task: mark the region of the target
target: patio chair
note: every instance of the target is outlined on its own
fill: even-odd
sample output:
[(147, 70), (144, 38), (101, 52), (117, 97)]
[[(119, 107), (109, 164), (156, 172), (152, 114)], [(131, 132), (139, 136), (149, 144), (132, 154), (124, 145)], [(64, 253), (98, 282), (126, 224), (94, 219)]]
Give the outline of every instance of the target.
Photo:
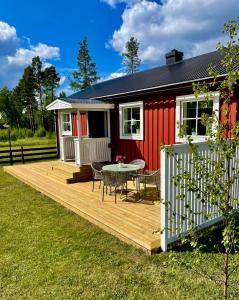
[(145, 171), (145, 173), (143, 174), (138, 174), (137, 179), (139, 190), (139, 199), (140, 197), (140, 183), (142, 183), (144, 184), (144, 188), (146, 191), (146, 185), (149, 184), (155, 185), (156, 187), (157, 192), (159, 197), (160, 197), (160, 168), (159, 170), (153, 171)]
[(102, 175), (103, 187), (102, 201), (104, 201), (104, 199), (105, 187), (107, 193), (107, 187), (110, 187), (110, 193), (113, 186), (114, 190), (115, 202), (116, 204), (116, 189), (120, 187), (121, 187), (121, 196), (122, 194), (122, 190), (126, 185), (126, 200), (127, 198), (127, 175), (128, 174), (124, 173), (109, 171), (102, 171)]
[(102, 171), (103, 166), (104, 165), (99, 162), (93, 162), (92, 161), (91, 166), (93, 172), (93, 176), (92, 183), (93, 181), (92, 193), (94, 190), (94, 185), (95, 181), (100, 181), (99, 188), (101, 187), (102, 175), (101, 171)]
[(131, 160), (130, 164), (136, 165), (140, 167), (140, 169), (134, 172), (129, 173), (128, 176), (133, 182), (134, 185), (136, 178), (137, 180), (138, 174), (142, 174), (143, 172), (144, 167), (145, 169), (145, 161), (141, 159), (136, 159), (132, 161)]

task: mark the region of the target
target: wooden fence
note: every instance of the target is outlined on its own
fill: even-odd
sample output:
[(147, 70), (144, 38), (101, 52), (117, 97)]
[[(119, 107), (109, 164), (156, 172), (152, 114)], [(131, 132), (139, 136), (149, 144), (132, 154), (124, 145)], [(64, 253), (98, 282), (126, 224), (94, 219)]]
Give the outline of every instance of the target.
[[(163, 251), (167, 250), (168, 245), (178, 240), (180, 235), (186, 235), (192, 227), (196, 227), (200, 229), (210, 226), (220, 221), (221, 219), (217, 205), (210, 205), (210, 201), (206, 201), (204, 204), (198, 199), (196, 194), (192, 192), (186, 192), (184, 187), (180, 188), (180, 185), (175, 186), (172, 178), (183, 171), (178, 170), (176, 161), (180, 160), (180, 163), (184, 171), (194, 174), (192, 165), (190, 162), (192, 155), (187, 144), (181, 144), (177, 145), (172, 145), (176, 154), (174, 157), (170, 156), (167, 152), (161, 150), (161, 224), (162, 228), (161, 239), (161, 246)], [(208, 159), (216, 160), (215, 153), (213, 153), (205, 143), (197, 143), (199, 153), (203, 158)], [(231, 193), (233, 199), (239, 199), (239, 179), (237, 178), (233, 185)], [(239, 166), (238, 162), (239, 160), (239, 150), (236, 151), (236, 156), (232, 161), (232, 169), (238, 170)], [(181, 216), (189, 214), (189, 209), (186, 207), (189, 206), (192, 212), (190, 215), (194, 219), (187, 218), (182, 222)], [(203, 179), (199, 179), (200, 186), (203, 187)], [(183, 194), (185, 194), (184, 198), (179, 200), (179, 195)], [(234, 203), (233, 208), (238, 208)]]
[(25, 162), (35, 160), (39, 160), (53, 158), (57, 158), (58, 156), (58, 151), (56, 146), (51, 146), (49, 147), (31, 147), (33, 148), (23, 147), (17, 148), (4, 150), (0, 150), (0, 164), (5, 164), (10, 163), (11, 165), (15, 163), (16, 162), (20, 162), (24, 164)]

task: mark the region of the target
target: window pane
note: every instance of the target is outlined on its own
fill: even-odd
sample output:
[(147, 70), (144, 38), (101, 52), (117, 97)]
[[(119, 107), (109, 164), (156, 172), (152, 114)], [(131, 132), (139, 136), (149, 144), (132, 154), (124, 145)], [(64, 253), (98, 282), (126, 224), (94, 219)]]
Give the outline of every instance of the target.
[(184, 122), (184, 126), (185, 125), (187, 126), (186, 133), (188, 135), (196, 135), (196, 120), (184, 120), (183, 124)]
[(131, 121), (125, 121), (124, 124), (124, 134), (131, 134)]
[(201, 120), (199, 118), (197, 122), (198, 122), (198, 135), (206, 135), (206, 126), (205, 126), (201, 124)]
[(198, 106), (198, 117), (201, 117), (202, 116), (202, 112), (203, 113), (207, 114), (211, 116), (212, 115), (213, 107), (213, 101), (207, 102), (203, 101), (199, 101)]
[(140, 134), (140, 121), (136, 121), (132, 122), (132, 133), (135, 134)]
[(196, 109), (197, 101), (192, 101), (194, 102), (184, 102), (183, 105), (183, 118), (196, 118)]
[(140, 120), (140, 107), (136, 107), (132, 108), (132, 119), (136, 120)]
[(124, 110), (124, 120), (126, 121), (127, 120), (131, 120), (131, 108), (124, 108), (123, 112)]

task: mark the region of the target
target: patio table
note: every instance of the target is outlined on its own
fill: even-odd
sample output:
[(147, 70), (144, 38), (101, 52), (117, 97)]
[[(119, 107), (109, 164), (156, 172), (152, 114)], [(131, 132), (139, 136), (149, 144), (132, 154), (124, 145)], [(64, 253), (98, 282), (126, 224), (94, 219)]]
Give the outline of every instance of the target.
[(132, 172), (136, 171), (140, 169), (140, 166), (132, 164), (121, 164), (123, 165), (117, 164), (111, 164), (109, 165), (105, 165), (103, 168), (104, 171), (121, 172)]
[[(122, 173), (135, 172), (139, 170), (140, 168), (140, 166), (132, 164), (125, 164), (121, 163), (123, 164), (114, 164), (106, 165), (102, 168), (104, 172), (105, 171), (109, 171), (117, 173)], [(126, 180), (126, 200), (127, 198), (127, 178)]]

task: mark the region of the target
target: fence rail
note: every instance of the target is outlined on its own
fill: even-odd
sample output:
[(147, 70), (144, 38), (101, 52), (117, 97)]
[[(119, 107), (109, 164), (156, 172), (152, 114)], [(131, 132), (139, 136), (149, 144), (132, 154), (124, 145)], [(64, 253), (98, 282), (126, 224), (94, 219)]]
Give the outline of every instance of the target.
[[(218, 206), (213, 205), (207, 200), (204, 204), (198, 199), (196, 194), (192, 192), (187, 192), (184, 187), (181, 188), (179, 184), (176, 187), (172, 179), (182, 171), (178, 170), (176, 161), (180, 160), (181, 164), (183, 167), (183, 171), (189, 172), (195, 176), (192, 164), (190, 163), (190, 159), (192, 159), (192, 153), (190, 153), (189, 148), (187, 144), (182, 144), (173, 146), (176, 155), (171, 156), (165, 151), (161, 151), (161, 224), (162, 228), (161, 243), (162, 250), (166, 251), (169, 244), (179, 240), (179, 228), (180, 230), (180, 234), (187, 234), (192, 227), (203, 228), (207, 227), (220, 221), (221, 218)], [(218, 158), (215, 153), (211, 151), (206, 143), (197, 143), (198, 151), (203, 159), (217, 160)], [(231, 189), (232, 198), (238, 199), (239, 195), (239, 180), (237, 177)], [(239, 169), (239, 149), (236, 150), (235, 157), (232, 161), (232, 169)], [(184, 220), (182, 223), (181, 215), (188, 215), (187, 205), (189, 205), (193, 215), (191, 223), (189, 218)], [(198, 184), (203, 187), (205, 179), (198, 178)], [(184, 199), (179, 199), (179, 195), (183, 194), (185, 194)], [(239, 208), (234, 203), (232, 208)], [(208, 217), (200, 212), (205, 212)]]
[(58, 151), (56, 146), (51, 146), (49, 147), (38, 147), (28, 148), (20, 147), (15, 149), (1, 150), (0, 151), (0, 164), (3, 164), (10, 163), (11, 165), (16, 162), (22, 162), (23, 164), (28, 161), (39, 160), (50, 158), (57, 158), (58, 156)]

